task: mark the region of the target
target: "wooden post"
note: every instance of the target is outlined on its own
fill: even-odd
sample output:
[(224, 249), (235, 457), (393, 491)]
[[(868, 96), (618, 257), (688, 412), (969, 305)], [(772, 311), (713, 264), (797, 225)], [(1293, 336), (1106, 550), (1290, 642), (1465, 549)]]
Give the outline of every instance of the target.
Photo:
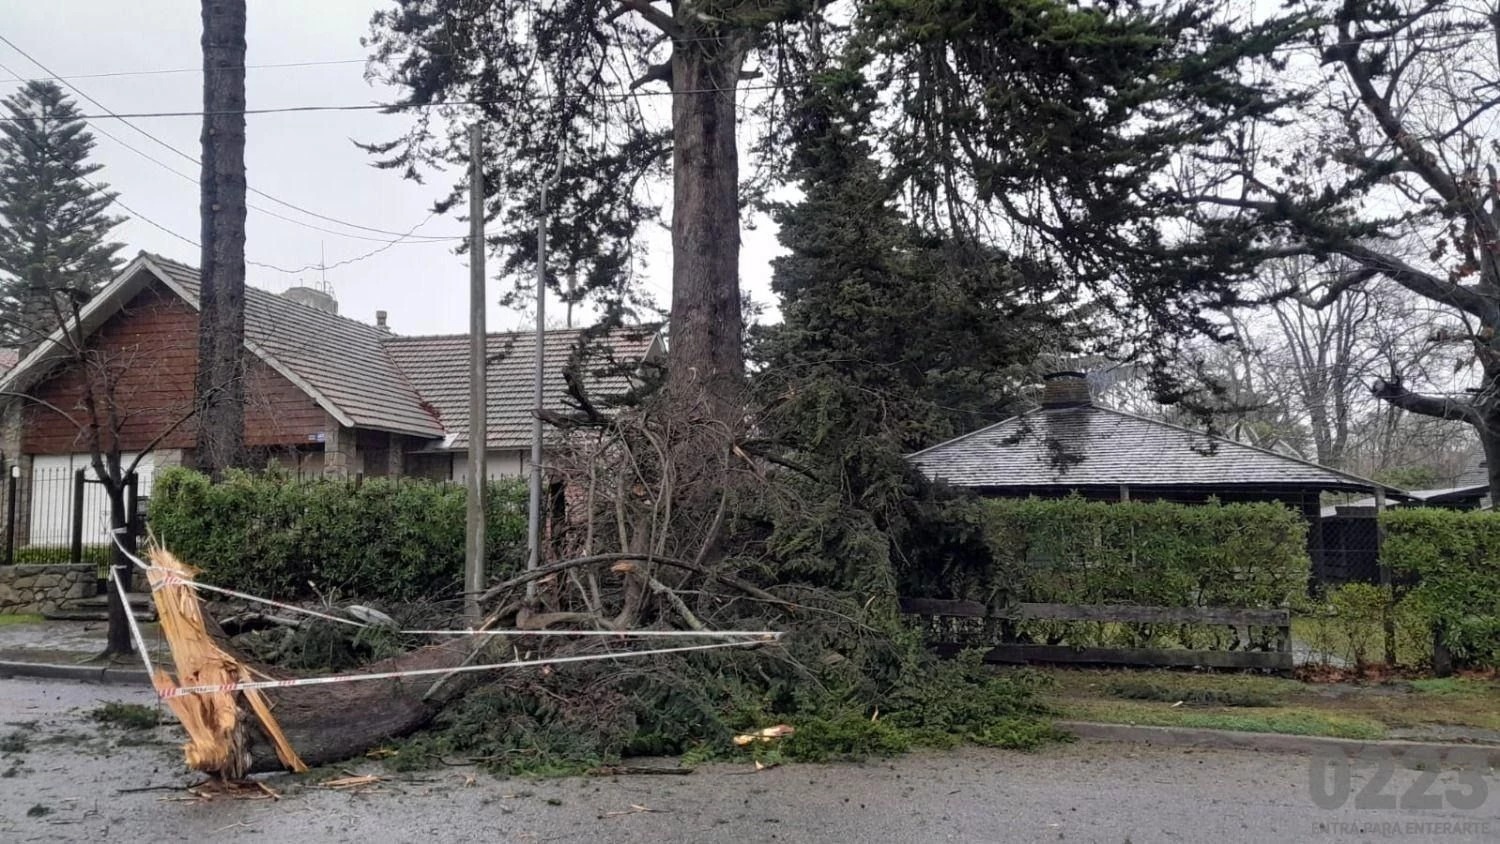
[(1386, 667), (1394, 667), (1397, 661), (1395, 631), (1394, 600), (1391, 571), (1389, 564), (1383, 553), (1384, 528), (1382, 521), (1386, 508), (1385, 490), (1383, 486), (1375, 486), (1374, 493), (1376, 508), (1376, 548), (1380, 585), (1385, 596), (1385, 605), (1383, 609), (1384, 656)]
[(469, 625), (477, 624), (481, 619), (478, 597), (483, 592), (485, 581), (485, 516), (487, 421), (486, 358), (485, 223), (485, 215), (482, 149), (482, 126), (477, 123), (470, 128), (470, 239), (469, 248), (470, 272), (469, 427), (464, 616)]

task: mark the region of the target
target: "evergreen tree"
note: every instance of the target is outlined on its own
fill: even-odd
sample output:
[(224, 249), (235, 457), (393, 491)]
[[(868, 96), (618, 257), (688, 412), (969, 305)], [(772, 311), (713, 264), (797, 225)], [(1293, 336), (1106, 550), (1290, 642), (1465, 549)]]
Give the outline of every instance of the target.
[[(777, 210), (781, 242), (791, 253), (775, 261), (772, 288), (780, 296), (783, 322), (755, 335), (756, 382), (765, 411), (766, 449), (802, 471), (796, 498), (802, 505), (793, 519), (775, 518), (771, 546), (804, 574), (830, 576), (837, 586), (868, 587), (891, 572), (888, 543), (900, 535), (914, 481), (903, 455), (1004, 417), (1039, 352), (1058, 348), (1077, 330), (1073, 303), (1053, 293), (1059, 286), (1051, 267), (1011, 256), (976, 239), (932, 237), (912, 225), (898, 207), (897, 179), (882, 170), (866, 137), (877, 98), (855, 63), (816, 78), (796, 114), (797, 146), (790, 162), (804, 197)], [(836, 561), (844, 567), (840, 572), (814, 570)]]
[(29, 349), (52, 331), (116, 271), (121, 244), (107, 240), (108, 233), (124, 219), (105, 213), (116, 195), (89, 177), (103, 166), (88, 160), (95, 141), (73, 103), (54, 82), (34, 81), (0, 102), (11, 119), (0, 124), (0, 295), (0, 337)]

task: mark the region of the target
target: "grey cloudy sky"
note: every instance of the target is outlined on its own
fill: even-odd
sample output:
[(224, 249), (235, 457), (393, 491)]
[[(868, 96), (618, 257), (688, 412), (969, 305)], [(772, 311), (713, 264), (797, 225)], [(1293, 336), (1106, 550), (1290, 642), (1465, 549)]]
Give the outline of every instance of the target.
[[(0, 34), (115, 113), (201, 110), (201, 21), (199, 0), (53, 0), (49, 2), (0, 1)], [(401, 233), (421, 223), (449, 180), (439, 175), (424, 187), (375, 168), (351, 140), (386, 140), (403, 131), (409, 118), (364, 111), (250, 115), (247, 130), (247, 167), (250, 186), (289, 204), (347, 223)], [(372, 12), (390, 4), (376, 0), (249, 0), (247, 93), (249, 108), (372, 103), (390, 100), (395, 94), (364, 81), (361, 44)], [(100, 175), (136, 214), (114, 232), (129, 256), (146, 249), (196, 265), (198, 231), (198, 166), (115, 119), (94, 120)], [(392, 329), (403, 334), (464, 332), (467, 328), (467, 263), (444, 242), (401, 243), (326, 273), (344, 315), (371, 322), (377, 309), (389, 310)], [(247, 232), (247, 260), (291, 270), (359, 258), (394, 238), (314, 217), (252, 193)], [(769, 301), (769, 260), (777, 251), (773, 225), (745, 231), (740, 270), (745, 288), (759, 302)], [(134, 124), (195, 158), (199, 155), (200, 117), (132, 118)], [(670, 256), (664, 231), (648, 236), (650, 263), (645, 284), (662, 305), (670, 301)], [(16, 90), (16, 79), (49, 75), (8, 46), (0, 43), (0, 97)], [(317, 269), (289, 272), (251, 265), (247, 272), (251, 285), (274, 291), (320, 279)], [(528, 326), (530, 317), (494, 305), (509, 283), (491, 278), (489, 324), (493, 331)], [(431, 218), (416, 234), (462, 236), (466, 227), (452, 216)], [(299, 67), (257, 68), (253, 66), (303, 62), (340, 62)], [(101, 109), (75, 96), (86, 115)], [(184, 69), (190, 72), (138, 73)]]

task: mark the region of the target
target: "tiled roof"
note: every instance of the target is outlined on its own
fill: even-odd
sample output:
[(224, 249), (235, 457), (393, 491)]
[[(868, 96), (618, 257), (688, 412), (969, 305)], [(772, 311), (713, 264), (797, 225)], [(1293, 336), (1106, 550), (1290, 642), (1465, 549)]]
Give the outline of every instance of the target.
[(1041, 408), (913, 454), (909, 458), (926, 476), (963, 487), (996, 489), (1063, 488), (1128, 485), (1186, 487), (1299, 487), (1323, 489), (1370, 490), (1376, 482), (1293, 458), (1178, 426), (1095, 405)]
[[(387, 337), (385, 349), (422, 395), (432, 405), (449, 437), (444, 446), (457, 449), (468, 446), (468, 334), (432, 337)], [(531, 442), (534, 396), (535, 345), (532, 331), (488, 335), (487, 340), (487, 448), (498, 449), (524, 448)], [(584, 383), (591, 398), (618, 395), (629, 389), (629, 379), (608, 362), (608, 358), (633, 370), (651, 353), (658, 337), (655, 328), (619, 328), (595, 339), (608, 353), (603, 356), (589, 356), (584, 366)], [(564, 369), (585, 335), (584, 329), (547, 331), (544, 350), (544, 407), (551, 410), (568, 411)]]
[[(411, 383), (387, 355), (383, 344), (391, 336), (379, 328), (246, 286), (246, 341), (265, 354), (270, 356), (295, 383), (340, 414), (355, 427), (378, 429), (434, 438), (442, 437), (445, 431)], [(199, 290), (198, 269), (155, 255), (146, 255), (152, 266), (183, 290), (196, 307)]]

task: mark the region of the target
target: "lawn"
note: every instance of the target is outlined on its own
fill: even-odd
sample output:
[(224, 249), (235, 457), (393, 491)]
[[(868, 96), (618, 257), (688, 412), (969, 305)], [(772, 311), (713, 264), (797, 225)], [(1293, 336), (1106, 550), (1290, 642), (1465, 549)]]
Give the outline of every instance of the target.
[(1266, 675), (1150, 670), (1030, 668), (1046, 677), (1041, 695), (1064, 718), (1113, 723), (1214, 728), (1231, 730), (1372, 739), (1389, 737), (1500, 740), (1500, 679), (1477, 677), (1405, 680), (1363, 683), (1311, 683)]

